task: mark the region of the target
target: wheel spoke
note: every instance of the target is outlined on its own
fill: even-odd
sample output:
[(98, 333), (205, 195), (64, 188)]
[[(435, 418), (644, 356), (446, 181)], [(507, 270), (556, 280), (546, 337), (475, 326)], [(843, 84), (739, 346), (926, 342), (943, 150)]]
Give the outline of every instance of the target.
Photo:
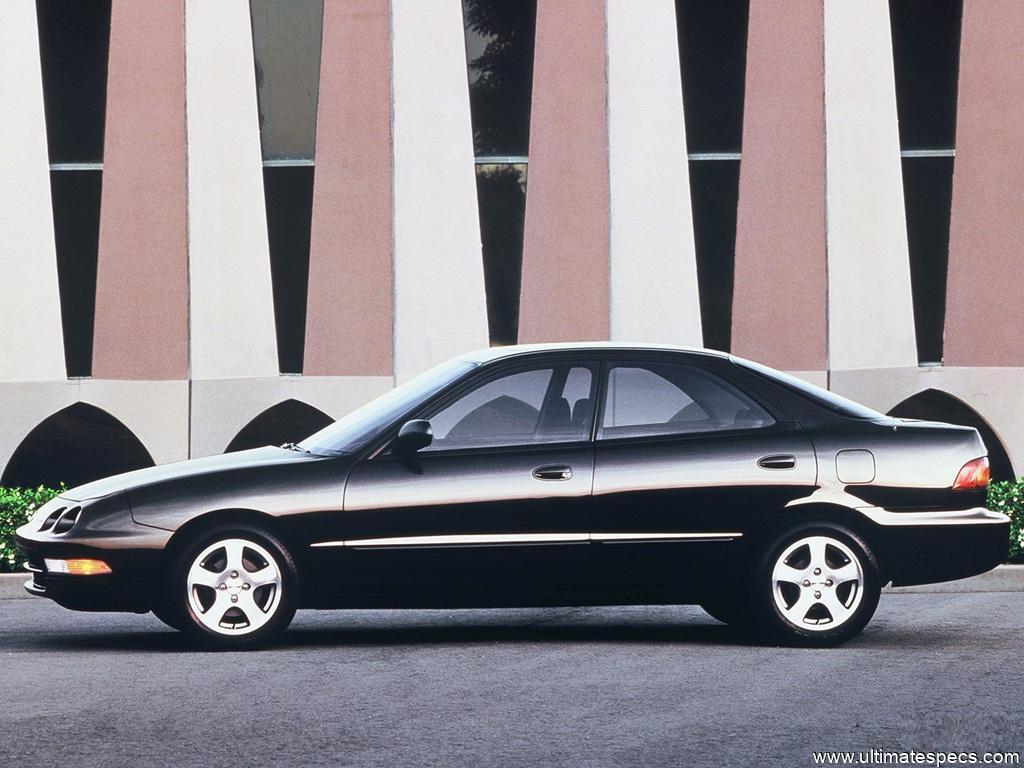
[(800, 585), (805, 578), (805, 572), (780, 561), (776, 565), (773, 571), (773, 580), (777, 582), (785, 582)]
[(855, 562), (851, 561), (845, 565), (832, 571), (832, 579), (838, 584), (850, 581), (859, 580), (860, 576), (860, 570)]
[(208, 570), (196, 562), (191, 568), (188, 575), (188, 582), (189, 586), (199, 585), (215, 589), (221, 581), (221, 575)]
[(822, 537), (813, 537), (808, 542), (810, 553), (810, 568), (814, 569), (819, 568), (823, 570), (827, 568), (826, 553), (827, 540)]
[(821, 602), (828, 611), (834, 623), (837, 624), (844, 622), (848, 617), (853, 612), (843, 604), (832, 589), (822, 594)]
[(791, 621), (799, 625), (803, 624), (807, 614), (816, 601), (811, 591), (807, 589), (801, 589), (801, 592), (796, 602), (791, 606), (785, 610)]
[(280, 578), (278, 570), (273, 564), (269, 564), (255, 572), (248, 574), (247, 578), (255, 589), (264, 586), (272, 584), (280, 585)]
[(227, 571), (236, 571), (240, 573), (244, 570), (243, 565), (243, 554), (244, 546), (243, 542), (236, 540), (231, 540), (225, 543), (226, 567)]

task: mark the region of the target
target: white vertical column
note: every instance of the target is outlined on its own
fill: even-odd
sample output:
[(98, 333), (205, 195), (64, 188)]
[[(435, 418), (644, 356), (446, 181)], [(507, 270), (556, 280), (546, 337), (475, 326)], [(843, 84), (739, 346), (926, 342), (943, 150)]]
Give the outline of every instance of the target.
[(9, 287), (0, 303), (0, 381), (60, 380), (66, 378), (53, 221), (35, 0), (6, 0), (0, 7), (0, 119), (0, 284)]
[(252, 43), (248, 0), (186, 0), (186, 88), (188, 135), (188, 192), (191, 359), (192, 378), (215, 379), (278, 375), (268, 239), (266, 222)]
[(914, 366), (917, 362), (896, 106), (891, 35), (887, 0), (825, 0), (824, 19), (829, 343), (829, 366), (835, 370)]
[(481, 243), (477, 205), (462, 9), (460, 0), (439, 0), (429, 3), (412, 0), (392, 0), (392, 64), (393, 68), (395, 375), (401, 381), (444, 359), (488, 344)]
[(610, 217), (610, 327), (612, 340), (647, 341), (702, 346), (702, 336), (675, 9), (673, 0), (649, 0), (640, 13), (633, 0), (607, 0)]

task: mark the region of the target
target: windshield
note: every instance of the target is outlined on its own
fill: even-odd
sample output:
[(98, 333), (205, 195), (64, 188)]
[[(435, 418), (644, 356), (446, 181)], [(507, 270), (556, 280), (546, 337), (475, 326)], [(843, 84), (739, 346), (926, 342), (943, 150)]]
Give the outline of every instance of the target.
[(743, 358), (731, 357), (735, 363), (752, 370), (768, 378), (785, 385), (789, 388), (795, 390), (802, 396), (827, 409), (844, 416), (861, 419), (874, 419), (885, 418), (884, 415), (874, 410), (796, 377)]
[(393, 422), (441, 389), (453, 383), (476, 366), (472, 363), (456, 360), (449, 360), (419, 375), (364, 405), (301, 442), (299, 447), (312, 453), (322, 455), (333, 455), (350, 453), (381, 434)]

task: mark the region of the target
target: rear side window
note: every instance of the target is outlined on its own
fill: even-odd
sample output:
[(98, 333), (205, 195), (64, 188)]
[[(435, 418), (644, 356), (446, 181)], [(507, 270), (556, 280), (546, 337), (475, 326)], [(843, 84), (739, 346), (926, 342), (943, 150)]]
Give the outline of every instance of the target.
[(632, 365), (617, 365), (609, 369), (605, 400), (598, 439), (697, 433), (760, 428), (774, 424), (774, 419), (755, 402), (731, 384), (700, 368), (675, 364), (652, 363)]

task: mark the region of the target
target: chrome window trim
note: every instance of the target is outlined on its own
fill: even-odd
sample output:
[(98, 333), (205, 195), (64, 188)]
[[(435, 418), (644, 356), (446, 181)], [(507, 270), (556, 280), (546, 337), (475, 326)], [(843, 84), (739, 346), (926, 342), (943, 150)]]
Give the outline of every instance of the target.
[(437, 547), (506, 546), (527, 545), (580, 544), (595, 542), (620, 543), (689, 541), (726, 541), (742, 537), (741, 532), (613, 532), (603, 533), (559, 532), (555, 533), (474, 534), (451, 534), (354, 539), (317, 542), (310, 545), (314, 548), (330, 548), (343, 547), (357, 549)]

